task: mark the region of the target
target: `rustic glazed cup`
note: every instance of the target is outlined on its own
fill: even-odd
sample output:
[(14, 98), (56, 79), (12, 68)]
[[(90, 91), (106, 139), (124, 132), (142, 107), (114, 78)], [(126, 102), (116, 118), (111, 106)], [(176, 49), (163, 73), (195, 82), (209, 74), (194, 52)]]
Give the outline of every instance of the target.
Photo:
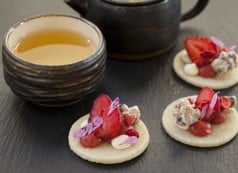
[(194, 8), (181, 16), (181, 0), (65, 0), (65, 2), (99, 27), (104, 35), (107, 43), (107, 49), (109, 57), (113, 58), (131, 60), (138, 60), (156, 57), (169, 50), (175, 45), (179, 32), (180, 21), (184, 21), (190, 19), (200, 13), (206, 6), (209, 0), (198, 0)]
[[(104, 39), (99, 29), (92, 23), (82, 18), (64, 15), (51, 15), (45, 15), (29, 18), (19, 22), (10, 28), (5, 37), (2, 50), (3, 60), (3, 66), (5, 81), (14, 93), (24, 99), (39, 105), (48, 106), (63, 106), (72, 104), (79, 101), (83, 98), (97, 89), (101, 85), (105, 70), (106, 63), (106, 52)], [(22, 37), (34, 31), (51, 28), (49, 29), (60, 28), (78, 32), (90, 40), (96, 48), (95, 52), (85, 59), (75, 63), (63, 65), (39, 65), (28, 62), (21, 59), (14, 54), (13, 49)]]

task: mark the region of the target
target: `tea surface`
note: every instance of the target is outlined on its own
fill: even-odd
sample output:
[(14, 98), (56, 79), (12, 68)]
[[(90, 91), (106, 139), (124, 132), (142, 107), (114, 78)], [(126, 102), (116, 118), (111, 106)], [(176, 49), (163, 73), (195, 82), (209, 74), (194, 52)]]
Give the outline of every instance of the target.
[(74, 63), (82, 60), (86, 58), (92, 54), (95, 50), (95, 48), (91, 41), (86, 38), (78, 33), (66, 30), (54, 29), (51, 30), (47, 29), (32, 33), (24, 37), (15, 47), (14, 52), (18, 57), (24, 60), (35, 64), (46, 65), (61, 65)]

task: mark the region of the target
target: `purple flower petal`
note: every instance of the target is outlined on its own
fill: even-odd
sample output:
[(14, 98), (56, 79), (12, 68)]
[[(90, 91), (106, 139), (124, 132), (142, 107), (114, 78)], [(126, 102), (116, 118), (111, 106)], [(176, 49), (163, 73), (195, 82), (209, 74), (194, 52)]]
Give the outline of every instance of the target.
[(213, 36), (210, 37), (210, 38), (213, 42), (214, 43), (219, 47), (222, 48), (224, 47), (224, 43), (220, 40), (217, 38)]
[(204, 109), (205, 114), (204, 112), (203, 118), (206, 118), (204, 119), (209, 120), (211, 117), (214, 111), (214, 108), (217, 102), (218, 98), (218, 93), (215, 93), (212, 98), (211, 102), (210, 102), (209, 106), (206, 107), (208, 108), (203, 108), (207, 110), (205, 111)]
[(132, 136), (128, 137), (125, 141), (118, 145), (129, 144), (133, 144), (137, 143), (138, 139), (139, 138), (135, 136)]
[(230, 47), (229, 50), (230, 51), (236, 51), (237, 47), (238, 46), (234, 45)]
[(112, 102), (109, 109), (108, 114), (108, 115), (112, 113), (114, 109), (117, 109), (115, 108), (119, 107), (120, 103), (119, 105), (119, 97), (116, 97)]
[(216, 93), (213, 95), (213, 96), (211, 101), (209, 105), (210, 108), (213, 109), (216, 103), (218, 98), (218, 93), (220, 92)]
[(203, 106), (201, 113), (200, 119), (202, 120), (205, 116), (209, 105), (207, 104)]
[(87, 135), (87, 130), (86, 126), (84, 127), (79, 129), (75, 131), (73, 135), (75, 139), (76, 138), (81, 138)]
[(90, 129), (89, 127), (88, 132), (89, 134), (99, 127), (99, 126), (103, 124), (103, 118), (100, 116), (96, 116), (92, 121), (90, 124), (91, 124)]
[(103, 124), (103, 118), (100, 116), (96, 116), (95, 118), (84, 127), (79, 129), (74, 132), (74, 135), (73, 133), (74, 138), (82, 138), (91, 133), (101, 125)]

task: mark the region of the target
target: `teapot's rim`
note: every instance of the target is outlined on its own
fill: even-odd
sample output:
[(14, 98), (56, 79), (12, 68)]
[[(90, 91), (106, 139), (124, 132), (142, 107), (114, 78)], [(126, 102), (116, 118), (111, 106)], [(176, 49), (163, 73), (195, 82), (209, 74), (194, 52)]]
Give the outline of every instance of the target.
[(121, 5), (141, 5), (151, 3), (163, 1), (164, 0), (102, 0), (107, 2), (109, 3)]

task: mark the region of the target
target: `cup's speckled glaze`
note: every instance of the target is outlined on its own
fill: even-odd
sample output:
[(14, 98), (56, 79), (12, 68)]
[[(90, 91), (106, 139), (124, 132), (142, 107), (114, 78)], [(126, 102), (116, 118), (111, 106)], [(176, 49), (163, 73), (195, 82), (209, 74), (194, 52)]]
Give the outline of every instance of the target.
[[(25, 19), (14, 25), (6, 34), (2, 49), (3, 61), (3, 66), (5, 81), (14, 93), (24, 99), (39, 105), (48, 106), (66, 106), (78, 102), (86, 96), (96, 90), (101, 85), (106, 66), (106, 51), (104, 39), (99, 29), (92, 23), (82, 18), (64, 15), (49, 14)], [(32, 30), (26, 25), (35, 25), (34, 22), (38, 24), (38, 19), (41, 26), (49, 25), (47, 24), (53, 22), (57, 28), (57, 25), (62, 26), (67, 24), (66, 19), (69, 23), (74, 22), (76, 27), (80, 21), (80, 26), (90, 30), (89, 35), (94, 35), (95, 38), (96, 50), (92, 55), (81, 61), (71, 64), (56, 66), (38, 65), (27, 62), (19, 58), (13, 54), (10, 42), (14, 42), (14, 34), (17, 29), (20, 31), (19, 33), (26, 34), (21, 31)], [(73, 30), (81, 32), (81, 27), (73, 28)], [(44, 20), (45, 18), (49, 19), (48, 23)], [(18, 38), (22, 37), (18, 34)], [(17, 28), (22, 27), (21, 29)]]

